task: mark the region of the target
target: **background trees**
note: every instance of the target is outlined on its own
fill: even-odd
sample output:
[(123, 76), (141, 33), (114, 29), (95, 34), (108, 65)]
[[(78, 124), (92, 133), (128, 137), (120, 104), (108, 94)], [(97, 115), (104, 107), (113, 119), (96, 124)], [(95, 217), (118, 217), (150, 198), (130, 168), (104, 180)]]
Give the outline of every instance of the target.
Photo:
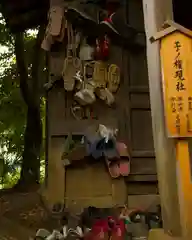
[[(45, 101), (43, 97), (43, 85), (45, 81), (46, 72), (45, 63), (45, 55), (40, 46), (44, 33), (44, 26), (40, 26), (39, 29), (13, 35), (9, 32), (5, 25), (3, 17), (1, 17), (0, 20), (0, 171), (1, 181), (6, 187), (9, 182), (11, 176), (12, 183), (18, 180), (17, 187), (32, 185), (39, 182), (40, 163), (43, 158), (42, 141), (42, 132), (44, 125), (45, 113), (44, 109), (45, 105)], [(21, 168), (20, 175), (17, 174)]]

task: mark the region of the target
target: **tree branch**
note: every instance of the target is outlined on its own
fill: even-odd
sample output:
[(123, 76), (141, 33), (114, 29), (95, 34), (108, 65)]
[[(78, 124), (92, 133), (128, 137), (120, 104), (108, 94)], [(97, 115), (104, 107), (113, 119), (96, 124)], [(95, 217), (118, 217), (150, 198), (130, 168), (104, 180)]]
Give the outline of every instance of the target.
[(44, 25), (40, 25), (38, 33), (35, 44), (33, 48), (33, 52), (34, 54), (32, 60), (32, 79), (33, 83), (32, 85), (33, 95), (35, 94), (39, 99), (41, 79), (39, 79), (39, 73), (41, 69), (42, 65), (42, 58), (44, 54), (43, 50), (41, 49), (41, 45), (44, 35), (45, 31), (45, 27)]
[(32, 88), (29, 87), (28, 82), (28, 72), (27, 67), (25, 64), (24, 38), (24, 34), (22, 33), (17, 33), (15, 36), (15, 52), (17, 64), (17, 69), (19, 74), (20, 80), (20, 88), (22, 96), (25, 102), (28, 106), (34, 107), (34, 106), (39, 104), (40, 98), (40, 90), (39, 92), (40, 86), (39, 71), (41, 67), (42, 58), (41, 43), (43, 39), (44, 35), (45, 27), (44, 25), (41, 25), (38, 32), (33, 49), (32, 66)]
[(27, 105), (31, 105), (31, 100), (29, 94), (28, 77), (28, 72), (27, 68), (25, 64), (24, 47), (24, 38), (23, 33), (19, 33), (15, 34), (15, 53), (16, 57), (17, 69), (20, 79), (20, 89), (22, 96), (24, 100)]

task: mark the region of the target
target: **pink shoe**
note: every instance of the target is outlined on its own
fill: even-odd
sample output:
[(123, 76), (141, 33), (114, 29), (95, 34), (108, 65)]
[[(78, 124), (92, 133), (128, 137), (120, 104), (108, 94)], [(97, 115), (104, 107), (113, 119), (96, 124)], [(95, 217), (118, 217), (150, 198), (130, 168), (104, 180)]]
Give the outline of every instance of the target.
[(125, 160), (125, 159), (121, 160), (120, 159), (119, 169), (120, 175), (123, 176), (128, 176), (130, 173), (130, 163), (129, 159)]
[(110, 174), (112, 178), (118, 178), (120, 175), (119, 166), (119, 162), (114, 160), (110, 161), (107, 159), (106, 158), (106, 163)]
[(128, 152), (127, 145), (122, 142), (117, 142), (117, 149), (120, 156), (119, 171), (121, 176), (128, 176), (130, 172), (130, 156)]

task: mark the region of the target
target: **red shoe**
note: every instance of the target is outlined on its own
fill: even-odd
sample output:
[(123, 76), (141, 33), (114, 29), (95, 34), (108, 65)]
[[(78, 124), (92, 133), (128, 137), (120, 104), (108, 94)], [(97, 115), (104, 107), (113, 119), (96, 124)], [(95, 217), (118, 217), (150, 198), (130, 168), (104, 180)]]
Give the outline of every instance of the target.
[(99, 39), (96, 39), (96, 47), (95, 52), (94, 56), (95, 54), (95, 59), (98, 60), (100, 60), (102, 58), (102, 54), (101, 43)]
[(102, 55), (103, 59), (105, 59), (109, 58), (109, 39), (107, 35), (105, 35), (104, 40), (102, 46)]

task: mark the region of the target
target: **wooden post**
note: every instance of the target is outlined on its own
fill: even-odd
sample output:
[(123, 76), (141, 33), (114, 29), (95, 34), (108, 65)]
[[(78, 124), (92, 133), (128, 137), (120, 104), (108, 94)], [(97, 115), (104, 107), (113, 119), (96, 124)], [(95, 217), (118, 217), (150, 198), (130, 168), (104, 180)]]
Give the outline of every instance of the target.
[(176, 23), (170, 21), (165, 23), (166, 29), (157, 33), (158, 34), (151, 39), (153, 40), (160, 41), (161, 68), (163, 74), (162, 79), (164, 103), (164, 112), (168, 138), (174, 138), (176, 145), (176, 166), (178, 190), (180, 215), (182, 231), (182, 236), (189, 240), (192, 235), (192, 217), (191, 213), (192, 205), (192, 192), (191, 171), (191, 167), (189, 149), (189, 140), (192, 136), (192, 94), (192, 87), (191, 83), (192, 73), (192, 52), (191, 48), (192, 40), (192, 31), (191, 31)]
[(165, 231), (170, 233), (174, 236), (181, 236), (181, 230), (178, 195), (176, 171), (176, 160), (175, 145), (173, 140), (167, 138), (166, 133), (164, 117), (163, 104), (162, 90), (161, 81), (161, 74), (160, 53), (159, 42), (151, 43), (150, 41), (150, 37), (160, 30), (164, 22), (169, 19), (173, 18), (172, 4), (172, 0), (143, 0), (143, 5), (145, 28), (147, 40), (147, 53), (148, 69), (149, 79), (150, 95), (153, 131), (153, 135), (156, 155), (156, 161), (158, 176), (160, 197), (161, 199), (162, 211), (164, 227)]

